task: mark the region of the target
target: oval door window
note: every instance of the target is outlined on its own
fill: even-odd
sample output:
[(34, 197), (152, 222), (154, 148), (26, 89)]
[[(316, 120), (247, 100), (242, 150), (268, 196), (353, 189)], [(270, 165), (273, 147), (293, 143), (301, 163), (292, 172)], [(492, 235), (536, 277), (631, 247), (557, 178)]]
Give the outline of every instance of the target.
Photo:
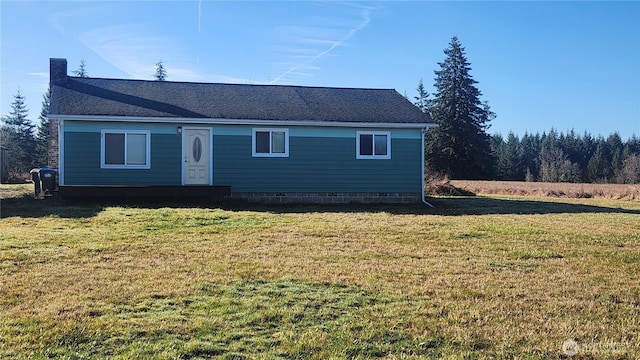
[(202, 146), (201, 141), (199, 137), (196, 137), (193, 142), (192, 149), (193, 154), (193, 158), (195, 162), (199, 162), (201, 158), (202, 152)]

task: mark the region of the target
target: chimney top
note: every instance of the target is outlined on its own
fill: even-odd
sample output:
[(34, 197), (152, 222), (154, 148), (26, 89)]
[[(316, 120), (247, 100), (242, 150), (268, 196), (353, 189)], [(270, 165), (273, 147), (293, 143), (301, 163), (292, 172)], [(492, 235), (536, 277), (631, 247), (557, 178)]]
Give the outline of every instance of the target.
[(65, 86), (67, 83), (67, 60), (63, 58), (50, 58), (50, 86), (56, 85), (60, 85)]

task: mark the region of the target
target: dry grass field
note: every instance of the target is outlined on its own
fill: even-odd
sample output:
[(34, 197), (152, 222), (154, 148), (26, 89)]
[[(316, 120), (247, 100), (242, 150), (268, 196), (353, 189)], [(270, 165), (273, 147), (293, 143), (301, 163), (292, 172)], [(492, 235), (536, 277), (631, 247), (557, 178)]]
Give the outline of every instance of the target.
[(542, 196), (576, 198), (587, 198), (600, 197), (614, 199), (640, 200), (640, 184), (603, 184), (581, 183), (556, 183), (534, 182), (502, 181), (484, 181), (452, 180), (450, 185), (478, 194), (522, 195), (531, 196)]
[(232, 204), (210, 206), (182, 204), (67, 204), (56, 199), (34, 200), (28, 196), (31, 187), (0, 185), (0, 359), (209, 359), (363, 359), (376, 358), (399, 359), (561, 359), (576, 352), (572, 359), (640, 359), (640, 201), (605, 198), (578, 199), (504, 196), (431, 198), (435, 209), (419, 206), (308, 206), (267, 207)]

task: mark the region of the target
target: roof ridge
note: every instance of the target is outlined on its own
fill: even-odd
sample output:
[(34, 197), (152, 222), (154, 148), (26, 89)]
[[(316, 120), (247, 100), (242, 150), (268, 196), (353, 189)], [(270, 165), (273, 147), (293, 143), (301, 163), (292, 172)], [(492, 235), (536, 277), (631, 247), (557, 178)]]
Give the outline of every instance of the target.
[(120, 81), (131, 82), (154, 83), (179, 84), (202, 85), (213, 85), (236, 86), (274, 87), (298, 88), (319, 89), (355, 90), (390, 91), (398, 92), (396, 89), (388, 88), (373, 88), (351, 87), (322, 86), (312, 85), (297, 85), (275, 84), (230, 83), (218, 82), (206, 82), (184, 81), (164, 81), (140, 79), (109, 78), (97, 77), (88, 77), (68, 76), (70, 79), (82, 81), (89, 80)]

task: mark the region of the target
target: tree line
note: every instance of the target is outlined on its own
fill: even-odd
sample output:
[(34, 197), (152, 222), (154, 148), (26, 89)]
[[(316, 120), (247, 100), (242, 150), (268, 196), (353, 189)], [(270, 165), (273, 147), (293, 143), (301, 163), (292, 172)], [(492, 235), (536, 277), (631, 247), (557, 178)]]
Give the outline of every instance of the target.
[(505, 139), (499, 134), (491, 135), (491, 148), (495, 159), (493, 179), (498, 180), (561, 182), (625, 183), (630, 184), (640, 183), (640, 138), (634, 136), (626, 141), (622, 140), (619, 134), (614, 132), (606, 138), (599, 136), (595, 137), (588, 133), (579, 135), (572, 130), (565, 134), (552, 129), (549, 133), (537, 134), (525, 134), (520, 138), (511, 131)]
[(579, 136), (573, 130), (565, 134), (552, 129), (547, 134), (525, 134), (521, 138), (511, 132), (505, 138), (500, 134), (489, 135), (487, 131), (490, 121), (496, 117), (486, 101), (481, 101), (481, 93), (470, 73), (471, 68), (460, 41), (454, 35), (448, 48), (444, 50), (445, 60), (437, 65), (441, 68), (435, 71), (435, 97), (431, 98), (420, 79), (413, 104), (430, 115), (438, 127), (428, 130), (425, 139), (425, 160), (430, 177), (435, 174), (455, 179), (475, 179), (562, 182), (640, 183), (640, 140), (635, 136), (624, 142), (618, 133), (614, 133), (605, 138), (601, 136), (594, 137), (588, 133)]

